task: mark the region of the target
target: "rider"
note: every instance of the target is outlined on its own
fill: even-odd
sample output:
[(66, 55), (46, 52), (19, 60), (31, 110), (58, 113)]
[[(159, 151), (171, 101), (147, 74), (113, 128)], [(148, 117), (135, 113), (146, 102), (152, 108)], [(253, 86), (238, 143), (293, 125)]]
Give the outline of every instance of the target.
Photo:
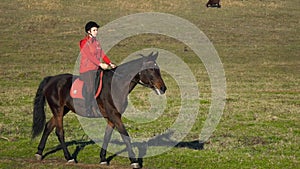
[(87, 34), (80, 42), (80, 54), (81, 52), (80, 69), (79, 71), (80, 75), (80, 79), (84, 81), (86, 90), (85, 99), (85, 106), (87, 115), (91, 115), (92, 113), (92, 106), (94, 102), (93, 98), (95, 93), (95, 80), (97, 71), (99, 68), (103, 69), (107, 69), (110, 67), (115, 69), (116, 65), (112, 63), (102, 49), (99, 42), (96, 38), (98, 31), (99, 26), (96, 22), (90, 21), (85, 25), (85, 31)]

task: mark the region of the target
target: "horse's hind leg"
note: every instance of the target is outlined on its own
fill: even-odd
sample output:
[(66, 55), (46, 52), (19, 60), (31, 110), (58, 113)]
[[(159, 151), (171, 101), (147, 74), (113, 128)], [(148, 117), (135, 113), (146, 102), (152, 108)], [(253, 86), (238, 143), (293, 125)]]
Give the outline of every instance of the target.
[(69, 162), (74, 162), (74, 160), (71, 156), (67, 148), (64, 137), (63, 122), (63, 118), (65, 114), (69, 111), (69, 109), (63, 106), (62, 101), (56, 100), (51, 98), (47, 100), (50, 108), (53, 114), (53, 115), (55, 122), (56, 131), (55, 131), (59, 141), (63, 150), (65, 159)]
[(65, 159), (69, 162), (74, 162), (74, 160), (71, 156), (67, 148), (67, 146), (65, 142), (64, 136), (63, 123), (63, 114), (59, 114), (56, 118), (56, 134), (63, 150)]
[(45, 125), (44, 131), (39, 144), (38, 146), (38, 150), (36, 154), (37, 155), (35, 155), (38, 160), (42, 160), (42, 154), (46, 144), (47, 140), (47, 139), (49, 135), (53, 130), (55, 126), (55, 120), (53, 116)]

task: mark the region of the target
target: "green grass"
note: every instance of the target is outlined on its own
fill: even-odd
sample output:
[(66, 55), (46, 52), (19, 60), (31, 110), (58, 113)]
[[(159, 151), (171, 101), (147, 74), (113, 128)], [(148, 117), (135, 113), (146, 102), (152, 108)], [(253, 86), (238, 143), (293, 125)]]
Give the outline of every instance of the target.
[[(204, 146), (204, 150), (195, 150), (187, 148), (173, 148), (164, 154), (144, 159), (143, 168), (296, 168), (300, 166), (300, 151), (299, 147), (300, 139), (300, 118), (299, 114), (300, 100), (300, 60), (299, 56), (300, 46), (299, 31), (300, 1), (296, 0), (285, 1), (277, 0), (268, 1), (248, 0), (231, 0), (221, 1), (222, 9), (206, 9), (205, 0), (197, 1), (161, 0), (147, 1), (119, 0), (111, 1), (107, 0), (97, 1), (69, 1), (51, 0), (47, 1), (29, 0), (1, 0), (0, 5), (0, 59), (0, 168), (99, 168), (99, 148), (96, 144), (86, 146), (78, 155), (79, 164), (66, 166), (62, 151), (51, 154), (42, 162), (35, 161), (34, 156), (39, 139), (31, 140), (32, 106), (35, 93), (39, 83), (44, 76), (73, 72), (73, 68), (79, 52), (78, 42), (84, 35), (83, 29), (86, 22), (93, 19), (103, 25), (123, 16), (139, 12), (161, 12), (173, 14), (188, 20), (204, 32), (214, 45), (221, 59), (226, 73), (227, 89), (226, 106), (221, 120), (216, 130)], [(194, 53), (190, 50), (184, 52), (185, 45), (171, 38), (159, 35), (139, 35), (122, 41), (107, 54), (114, 62), (118, 63), (128, 55), (138, 50), (151, 47), (161, 48), (177, 54), (191, 67), (197, 81), (201, 94), (199, 115), (189, 134), (182, 141), (190, 142), (197, 140), (202, 127), (211, 102), (210, 98), (211, 94), (209, 79), (204, 66)], [(136, 124), (128, 119), (124, 119), (130, 134), (134, 136), (152, 136), (164, 131), (173, 123), (178, 114), (180, 100), (175, 80), (163, 73), (164, 78), (169, 89), (167, 93), (168, 101), (167, 109), (159, 119), (150, 123)], [(65, 132), (67, 141), (87, 139), (75, 115), (71, 113), (65, 117)], [(144, 94), (150, 91), (139, 87), (130, 96), (136, 106), (142, 109), (149, 109), (149, 103)], [(102, 168), (129, 168), (129, 159), (117, 155), (112, 161), (112, 166)], [(59, 144), (54, 132), (49, 137), (45, 152), (49, 151)], [(75, 150), (76, 145), (68, 147), (72, 154)], [(47, 107), (47, 119), (52, 115)]]

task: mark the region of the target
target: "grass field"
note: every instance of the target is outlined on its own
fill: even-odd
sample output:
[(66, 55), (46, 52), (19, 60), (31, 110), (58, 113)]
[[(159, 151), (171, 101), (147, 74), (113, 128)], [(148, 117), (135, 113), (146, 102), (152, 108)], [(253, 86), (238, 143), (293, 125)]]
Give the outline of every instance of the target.
[[(204, 0), (192, 0), (188, 1), (170, 0), (137, 1), (129, 0), (101, 0), (75, 1), (51, 0), (1, 0), (0, 5), (0, 57), (0, 167), (2, 168), (129, 168), (129, 159), (118, 156), (111, 161), (111, 166), (99, 166), (99, 146), (91, 144), (85, 147), (78, 155), (78, 164), (67, 165), (61, 150), (47, 156), (42, 162), (35, 161), (34, 155), (40, 138), (31, 141), (32, 109), (33, 101), (38, 84), (44, 76), (73, 72), (73, 67), (79, 53), (78, 41), (84, 36), (84, 24), (90, 20), (94, 20), (104, 25), (123, 16), (140, 12), (156, 12), (169, 13), (186, 19), (195, 25), (204, 32), (214, 45), (223, 64), (226, 75), (227, 91), (226, 106), (221, 120), (216, 130), (211, 137), (205, 144), (203, 150), (195, 150), (188, 147), (174, 148), (164, 154), (144, 159), (143, 168), (165, 168), (169, 169), (186, 168), (300, 168), (300, 48), (300, 0), (285, 1), (279, 0), (221, 0), (222, 9), (206, 9)], [(192, 129), (183, 141), (190, 142), (197, 140), (210, 105), (211, 92), (209, 79), (204, 66), (200, 66), (195, 54), (190, 50), (184, 51), (185, 45), (178, 41), (168, 37), (159, 35), (139, 35), (122, 41), (107, 54), (114, 62), (118, 63), (128, 55), (138, 50), (151, 47), (161, 48), (173, 52), (182, 58), (193, 69), (201, 94), (201, 104), (200, 113)], [(173, 86), (175, 82), (170, 78), (165, 78), (168, 88), (167, 95), (173, 102), (174, 109), (170, 108), (162, 117), (168, 122), (155, 121), (148, 125), (137, 128), (125, 119), (130, 134), (155, 134), (168, 127), (176, 115), (176, 99), (178, 95), (178, 88)], [(66, 141), (81, 140), (87, 140), (81, 127), (75, 115), (71, 113), (65, 117), (65, 125)], [(49, 152), (59, 144), (54, 132), (49, 137), (45, 152)], [(134, 98), (145, 99), (141, 93), (145, 90), (140, 87), (130, 97)], [(68, 146), (71, 152), (75, 151), (76, 145)], [(134, 104), (141, 106), (144, 104), (138, 101)], [(47, 109), (47, 119), (51, 112)]]

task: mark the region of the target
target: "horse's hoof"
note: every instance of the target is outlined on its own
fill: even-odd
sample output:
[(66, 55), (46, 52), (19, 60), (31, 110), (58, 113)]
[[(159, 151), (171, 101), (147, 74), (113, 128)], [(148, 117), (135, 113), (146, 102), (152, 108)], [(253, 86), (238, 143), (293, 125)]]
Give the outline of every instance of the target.
[(100, 165), (108, 165), (108, 162), (106, 161), (102, 161), (101, 160)]
[(106, 161), (102, 161), (101, 160), (100, 165), (108, 165), (108, 162)]
[(36, 159), (39, 161), (43, 160), (42, 159), (42, 155), (38, 154), (35, 154)]
[(75, 160), (76, 159), (71, 159), (67, 161), (67, 164), (71, 164), (76, 163)]
[(133, 168), (134, 169), (139, 169), (140, 167), (139, 163), (131, 163), (131, 165)]

